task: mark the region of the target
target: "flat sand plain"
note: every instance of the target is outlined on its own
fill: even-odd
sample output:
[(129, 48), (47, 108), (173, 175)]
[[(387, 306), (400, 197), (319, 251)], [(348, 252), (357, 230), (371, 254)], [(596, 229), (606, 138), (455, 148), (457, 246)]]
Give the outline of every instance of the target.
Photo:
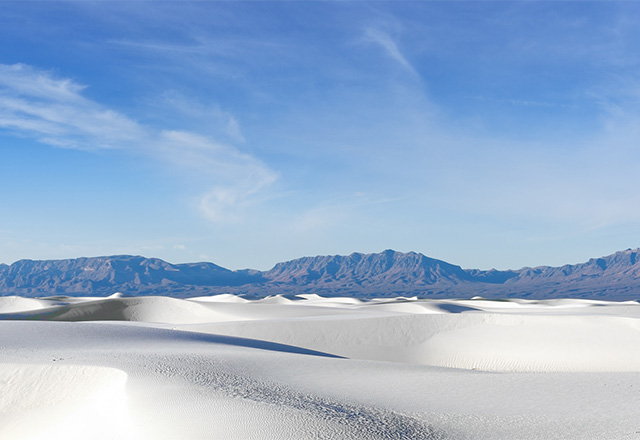
[(308, 439), (581, 439), (640, 439), (640, 305), (636, 302), (612, 302), (566, 299), (540, 301), (518, 300), (427, 300), (412, 298), (362, 300), (305, 295), (289, 298), (278, 296), (252, 301), (230, 295), (184, 299), (164, 297), (122, 297), (117, 294), (107, 298), (42, 298), (0, 297), (0, 439)]

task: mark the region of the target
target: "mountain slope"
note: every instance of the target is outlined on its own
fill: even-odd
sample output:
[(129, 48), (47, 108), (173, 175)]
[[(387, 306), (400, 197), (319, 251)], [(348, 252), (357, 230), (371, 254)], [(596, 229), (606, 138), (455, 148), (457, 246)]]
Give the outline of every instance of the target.
[(383, 284), (424, 286), (439, 283), (449, 283), (456, 284), (470, 280), (469, 274), (459, 267), (442, 261), (429, 258), (421, 254), (411, 252), (403, 254), (392, 250), (387, 250), (378, 254), (368, 254), (354, 253), (348, 256), (333, 256), (307, 257), (277, 264), (274, 268), (264, 273), (265, 278), (275, 283), (302, 285), (315, 284), (325, 284), (374, 285)]
[(133, 295), (166, 295), (179, 297), (228, 293), (259, 297), (276, 294), (317, 293), (330, 296), (345, 295), (364, 297), (381, 296), (415, 295), (434, 298), (483, 296), (490, 298), (497, 297), (552, 298), (561, 297), (621, 299), (640, 299), (640, 249), (629, 249), (609, 256), (590, 260), (581, 264), (556, 267), (545, 266), (508, 271), (467, 269), (414, 252), (402, 253), (389, 250), (375, 254), (354, 253), (350, 255), (306, 257), (276, 264), (271, 270), (263, 272), (252, 270), (232, 271), (211, 263), (172, 264), (159, 259), (124, 255), (118, 256), (38, 261), (22, 260), (9, 265), (0, 265), (0, 295), (44, 296), (49, 295), (90, 295), (103, 296), (118, 292)]
[(37, 261), (21, 260), (9, 266), (0, 267), (0, 291), (4, 294), (10, 293), (77, 294), (108, 294), (116, 290), (128, 293), (182, 290), (186, 286), (231, 286), (240, 285), (246, 282), (261, 279), (259, 273), (234, 272), (211, 263), (191, 263), (174, 265), (159, 259), (124, 255), (120, 256)]

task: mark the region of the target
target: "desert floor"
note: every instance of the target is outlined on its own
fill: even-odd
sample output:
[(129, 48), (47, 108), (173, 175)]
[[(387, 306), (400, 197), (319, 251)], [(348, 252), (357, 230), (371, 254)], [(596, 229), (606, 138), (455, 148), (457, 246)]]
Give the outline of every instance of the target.
[(42, 298), (0, 297), (0, 439), (313, 439), (563, 439), (640, 439), (640, 304), (565, 299), (544, 301), (510, 300), (422, 300), (407, 298), (362, 301), (351, 298), (322, 298), (313, 294), (289, 298), (279, 296), (253, 301), (229, 295), (184, 299), (161, 297), (122, 297), (117, 295), (107, 298)]

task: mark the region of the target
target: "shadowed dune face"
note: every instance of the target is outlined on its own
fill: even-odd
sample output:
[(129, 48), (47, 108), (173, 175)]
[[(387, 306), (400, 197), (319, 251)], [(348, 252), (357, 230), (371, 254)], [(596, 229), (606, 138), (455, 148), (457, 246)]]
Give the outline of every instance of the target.
[(51, 301), (51, 305), (46, 307), (47, 300), (41, 300), (37, 309), (28, 310), (0, 315), (0, 319), (50, 320), (55, 321), (124, 321), (147, 322), (182, 323), (213, 321), (225, 318), (214, 310), (198, 303), (194, 302), (165, 297), (128, 298), (116, 297), (105, 299), (94, 299), (82, 301), (75, 298), (68, 302), (58, 299)]

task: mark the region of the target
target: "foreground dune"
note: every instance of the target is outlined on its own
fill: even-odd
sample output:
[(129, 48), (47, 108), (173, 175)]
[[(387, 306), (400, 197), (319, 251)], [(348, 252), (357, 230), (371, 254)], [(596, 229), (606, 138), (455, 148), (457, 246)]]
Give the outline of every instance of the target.
[(121, 439), (312, 439), (640, 439), (640, 351), (640, 304), (578, 300), (527, 301), (389, 299), (365, 301), (349, 298), (323, 298), (316, 295), (250, 301), (229, 295), (184, 300), (165, 297), (126, 298), (117, 295), (107, 298), (0, 298), (0, 438)]

